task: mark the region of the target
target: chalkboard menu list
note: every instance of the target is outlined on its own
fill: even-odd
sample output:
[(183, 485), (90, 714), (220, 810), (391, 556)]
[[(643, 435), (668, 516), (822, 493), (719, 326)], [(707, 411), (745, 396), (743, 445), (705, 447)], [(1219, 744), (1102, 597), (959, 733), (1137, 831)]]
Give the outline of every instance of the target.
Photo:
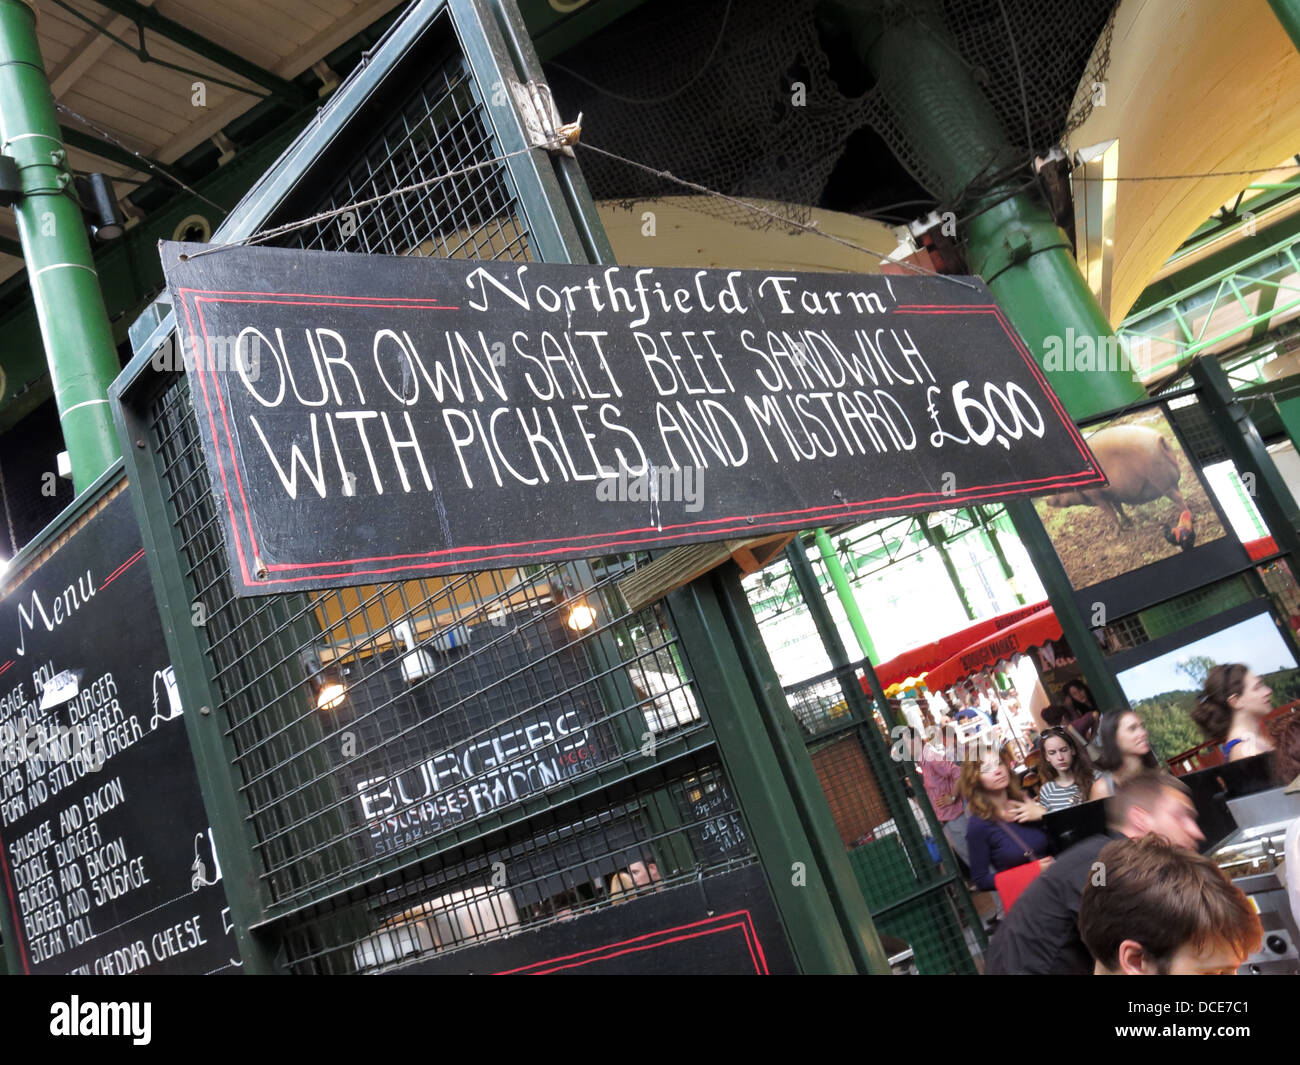
[(123, 489), (51, 555), (7, 590), (0, 607), (0, 873), (3, 877), (3, 901), (24, 973), (104, 974), (232, 971), (240, 964), (212, 835), (198, 789), (179, 699), (128, 495)]

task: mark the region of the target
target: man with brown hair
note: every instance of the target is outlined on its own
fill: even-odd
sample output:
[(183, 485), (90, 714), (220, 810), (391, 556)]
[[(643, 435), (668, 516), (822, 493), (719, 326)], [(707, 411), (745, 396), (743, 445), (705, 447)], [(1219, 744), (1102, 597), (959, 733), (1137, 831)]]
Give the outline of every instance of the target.
[(1262, 941), (1261, 923), (1243, 893), (1233, 885), (1210, 859), (1172, 844), (1157, 835), (1138, 839), (1119, 839), (1108, 844), (1099, 852), (1100, 876), (1083, 888), (1078, 921), (1080, 936), (1095, 960), (1095, 975), (1232, 975)]
[(1086, 885), (1101, 874), (1096, 861), (1101, 850), (1113, 839), (1159, 835), (1178, 846), (1193, 850), (1203, 838), (1186, 786), (1170, 775), (1149, 769), (1126, 781), (1106, 802), (1108, 833), (1083, 840), (1058, 855), (1054, 863), (1032, 882), (1016, 902), (992, 938), (986, 956), (986, 972), (993, 975), (1020, 974), (1091, 974), (1094, 962), (1080, 938), (1077, 926), (1080, 898)]

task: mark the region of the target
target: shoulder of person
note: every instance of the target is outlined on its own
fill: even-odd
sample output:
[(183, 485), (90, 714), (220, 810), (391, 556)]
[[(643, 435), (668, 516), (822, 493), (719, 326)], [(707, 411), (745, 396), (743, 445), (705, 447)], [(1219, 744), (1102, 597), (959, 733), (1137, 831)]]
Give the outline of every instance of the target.
[(1069, 881), (1083, 880), (1078, 884), (1079, 890), (1085, 885), (1100, 852), (1114, 838), (1108, 834), (1098, 834), (1079, 841), (1058, 854), (1055, 861), (1043, 875), (1055, 874), (1054, 878)]

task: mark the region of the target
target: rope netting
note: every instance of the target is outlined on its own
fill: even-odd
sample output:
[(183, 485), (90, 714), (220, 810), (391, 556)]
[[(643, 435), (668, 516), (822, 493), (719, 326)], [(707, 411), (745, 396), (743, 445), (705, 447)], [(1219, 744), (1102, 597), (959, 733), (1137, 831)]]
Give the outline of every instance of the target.
[[(545, 65), (563, 115), (584, 112), (587, 135), (613, 153), (634, 158), (733, 196), (774, 201), (785, 205), (774, 219), (716, 200), (700, 201), (698, 209), (756, 229), (807, 222), (838, 165), (859, 165), (845, 150), (852, 136), (866, 126), (874, 130), (934, 206), (955, 209), (1028, 169), (1033, 157), (1062, 141), (1088, 116), (1106, 73), (1115, 0), (908, 0), (873, 4), (888, 25), (906, 24), (958, 59), (984, 94), (1005, 136), (1005, 151), (982, 164), (979, 180), (953, 192), (905, 132), (903, 87), (887, 76), (869, 84), (856, 56), (848, 56), (843, 35), (819, 13), (817, 3), (782, 0), (667, 0), (645, 5)], [(673, 194), (661, 180), (611, 159), (585, 158), (583, 168), (596, 199), (630, 202)], [(872, 162), (865, 161), (862, 185), (872, 185)], [(869, 201), (858, 213), (873, 214)]]

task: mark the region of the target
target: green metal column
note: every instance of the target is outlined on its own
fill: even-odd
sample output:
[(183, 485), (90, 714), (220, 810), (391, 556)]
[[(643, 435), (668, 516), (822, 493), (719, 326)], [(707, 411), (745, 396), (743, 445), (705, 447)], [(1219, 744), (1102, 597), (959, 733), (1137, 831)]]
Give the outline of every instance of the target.
[(1275, 401), (1277, 411), (1290, 440), (1300, 453), (1300, 396)]
[(1296, 47), (1300, 49), (1300, 0), (1269, 0), (1270, 5), (1279, 21)]
[(917, 514), (916, 519), (927, 542), (937, 553), (944, 567), (953, 588), (968, 618), (972, 621), (976, 619), (976, 614), (971, 605), (953, 562), (945, 547), (941, 538), (929, 524), (927, 514)]
[(889, 973), (888, 964), (811, 762), (762, 641), (735, 568), (728, 564), (669, 594), (667, 604), (704, 705), (726, 775), (736, 793), (793, 952), (803, 974)]
[(21, 172), (23, 192), (14, 209), (61, 422), (77, 492), (86, 488), (120, 456), (106, 390), (120, 369), (90, 249), (37, 40), (33, 10), (20, 0), (0, 0), (0, 150), (15, 159)]
[[(987, 944), (984, 931), (969, 894), (957, 874), (957, 863), (930, 803), (918, 771), (910, 761), (892, 762), (888, 747), (873, 718), (873, 703), (886, 713), (890, 705), (870, 659), (864, 665), (864, 672), (874, 699), (868, 699), (860, 684), (826, 604), (802, 541), (797, 536), (785, 549), (793, 576), (807, 605), (852, 715), (859, 722), (858, 734), (871, 770), (892, 814), (906, 852), (916, 860), (927, 853), (924, 840), (911, 813), (907, 795), (902, 788), (902, 777), (908, 778), (918, 807), (922, 811), (948, 874), (943, 878), (923, 860), (918, 861), (917, 880), (923, 891), (951, 884), (982, 950)], [(907, 725), (900, 713), (899, 725)]]
[[(1032, 162), (1025, 149), (1011, 145), (973, 71), (960, 58), (946, 26), (938, 0), (911, 0), (903, 10), (889, 0), (831, 0), (830, 5), (855, 51), (891, 104), (893, 122), (908, 138), (909, 166), (936, 199), (963, 212), (956, 231), (970, 271), (981, 276), (1076, 422), (1146, 399), (1146, 393), (1129, 368), (1101, 358), (1096, 369), (1072, 369), (1073, 338), (1092, 338), (1095, 352), (1119, 351), (1112, 328), (1078, 268), (1069, 242), (1035, 188), (1021, 189)], [(1107, 705), (1124, 705), (1123, 695), (1091, 632), (1091, 620), (1080, 613), (1067, 577), (1030, 503), (1017, 500), (1007, 508), (1093, 690)], [(988, 189), (972, 202), (970, 188)]]
[[(837, 14), (857, 54), (886, 93), (895, 123), (908, 136), (909, 166), (941, 204), (959, 207), (968, 218), (958, 223), (957, 237), (964, 247), (968, 268), (984, 280), (1040, 365), (1076, 421), (1143, 399), (1146, 391), (1121, 367), (1079, 371), (1056, 365), (1047, 356), (1073, 332), (1073, 337), (1113, 338), (1114, 332), (1078, 268), (1070, 243), (1035, 190), (1015, 192), (1032, 164), (1025, 151), (1010, 144), (974, 73), (960, 58), (946, 28), (937, 0), (910, 0), (904, 11), (887, 0), (833, 0), (830, 9)], [(981, 185), (991, 189), (979, 202), (967, 203), (966, 190)]]
[(1035, 194), (1023, 193), (985, 208), (967, 223), (964, 241), (968, 268), (983, 278), (1075, 421), (1144, 400), (1148, 394), (1130, 369), (1110, 366), (1101, 354), (1096, 369), (1072, 369), (1073, 338), (1096, 338), (1096, 352), (1120, 351), (1113, 329), (1079, 270), (1069, 241)]
[(863, 655), (873, 664), (879, 660), (875, 647), (851, 586), (828, 533), (821, 527), (815, 530), (816, 542), (822, 559), (827, 569)]
[[(1068, 643), (1089, 686), (1098, 702), (1098, 708), (1103, 711), (1128, 707), (1128, 702), (1092, 631), (1091, 618), (1086, 617), (1079, 611), (1071, 584), (1032, 503), (1025, 498), (1008, 500), (1007, 509), (1020, 538), (1031, 558)], [(1105, 603), (1099, 603), (1098, 625), (1114, 620), (1105, 614)]]
[(970, 509), (972, 519), (979, 527), (989, 548), (994, 555), (1007, 582), (1011, 586), (1018, 603), (1022, 605), (1026, 604), (1026, 598), (1015, 581), (1015, 573), (1008, 560), (999, 540), (994, 522), (990, 521), (982, 507), (977, 506)]
[(1240, 474), (1255, 481), (1250, 488), (1255, 503), (1280, 551), (1300, 560), (1300, 509), (1268, 452), (1260, 435), (1242, 404), (1238, 401), (1222, 366), (1214, 356), (1204, 356), (1193, 362), (1191, 374), (1198, 387), (1204, 409), (1217, 430)]

